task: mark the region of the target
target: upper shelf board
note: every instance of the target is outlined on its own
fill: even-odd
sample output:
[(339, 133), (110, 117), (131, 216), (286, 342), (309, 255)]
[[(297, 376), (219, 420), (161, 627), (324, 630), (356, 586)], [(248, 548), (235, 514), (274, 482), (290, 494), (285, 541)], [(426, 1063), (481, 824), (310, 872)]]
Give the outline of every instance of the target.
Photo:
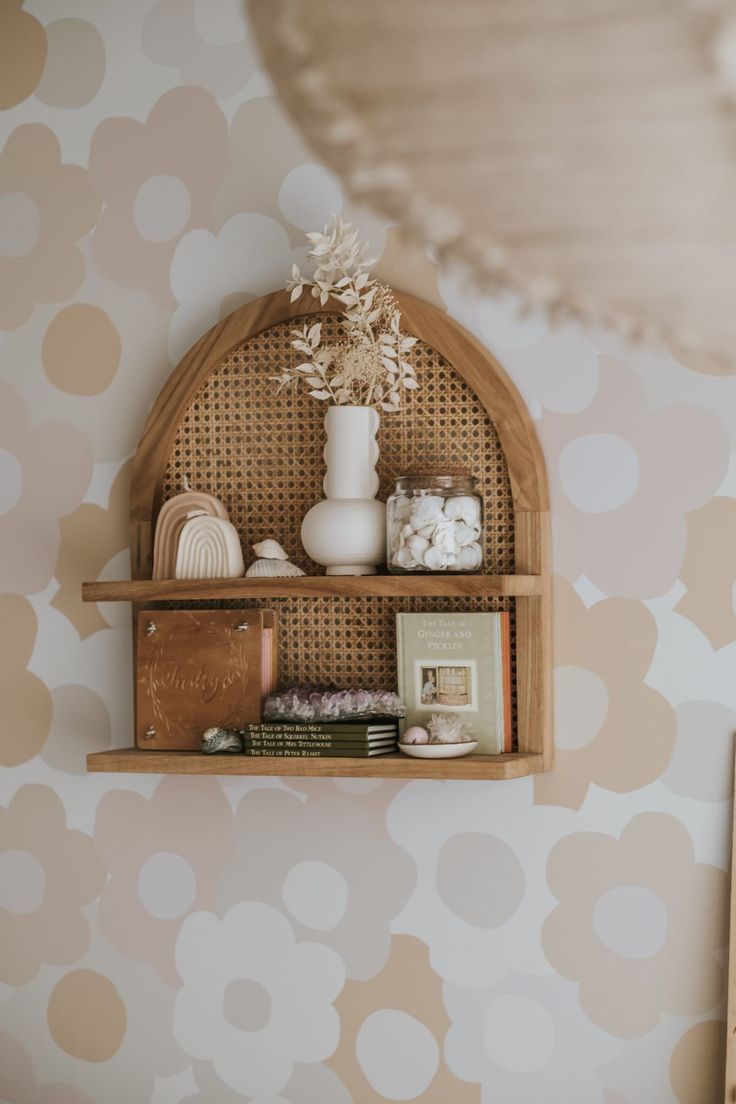
[(223, 600), (268, 597), (395, 596), (537, 596), (542, 594), (542, 577), (535, 575), (415, 575), (391, 576), (375, 575), (371, 576), (307, 576), (276, 578), (253, 578), (186, 580), (179, 579), (87, 582), (82, 587), (83, 600), (89, 602), (128, 601), (134, 602)]

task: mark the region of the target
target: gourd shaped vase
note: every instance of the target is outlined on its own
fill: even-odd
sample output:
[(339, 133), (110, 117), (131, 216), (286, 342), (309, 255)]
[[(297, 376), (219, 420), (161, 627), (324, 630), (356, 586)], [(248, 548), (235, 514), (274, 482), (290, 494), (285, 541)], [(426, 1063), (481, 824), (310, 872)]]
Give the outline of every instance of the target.
[(374, 574), (376, 567), (385, 561), (385, 505), (375, 499), (379, 483), (375, 468), (379, 454), (376, 436), (380, 420), (377, 411), (370, 406), (329, 406), (325, 419), (327, 439), (324, 454), (327, 469), (323, 484), (327, 498), (312, 507), (303, 520), (301, 538), (307, 554), (316, 562), (326, 567), (326, 575), (355, 575)]

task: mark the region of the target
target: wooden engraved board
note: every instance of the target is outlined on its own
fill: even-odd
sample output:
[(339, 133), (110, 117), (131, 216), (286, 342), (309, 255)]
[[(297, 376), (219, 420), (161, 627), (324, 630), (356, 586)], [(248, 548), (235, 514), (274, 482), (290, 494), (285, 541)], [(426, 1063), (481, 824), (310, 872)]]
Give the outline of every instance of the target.
[(261, 720), (262, 616), (261, 610), (158, 610), (139, 611), (137, 624), (136, 744), (143, 749), (199, 750), (202, 733), (211, 726), (236, 727)]

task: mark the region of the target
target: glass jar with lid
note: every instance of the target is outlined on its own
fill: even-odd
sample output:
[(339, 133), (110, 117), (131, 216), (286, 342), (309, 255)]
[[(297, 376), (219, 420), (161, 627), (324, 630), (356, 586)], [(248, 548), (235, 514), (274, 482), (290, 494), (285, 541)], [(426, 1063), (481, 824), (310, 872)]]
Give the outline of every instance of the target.
[(387, 501), (387, 564), (389, 572), (394, 574), (417, 573), (470, 573), (482, 571), (484, 558), (482, 501), (478, 488), (478, 479), (467, 473), (454, 474), (428, 474), (406, 475), (397, 478), (395, 490)]

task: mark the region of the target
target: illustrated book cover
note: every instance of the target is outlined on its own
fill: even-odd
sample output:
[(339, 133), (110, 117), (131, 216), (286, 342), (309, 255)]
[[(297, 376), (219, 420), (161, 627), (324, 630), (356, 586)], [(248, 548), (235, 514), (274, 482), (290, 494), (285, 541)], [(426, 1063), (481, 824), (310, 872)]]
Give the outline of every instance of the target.
[(471, 738), (478, 741), (477, 753), (498, 754), (511, 749), (510, 696), (510, 630), (508, 613), (427, 612), (423, 613), (397, 613), (397, 645), (398, 691), (408, 711), (401, 728), (414, 725), (427, 726), (433, 713), (455, 712), (466, 721)]
[(260, 720), (262, 698), (275, 679), (275, 621), (272, 611), (252, 610), (157, 610), (140, 611), (137, 622), (136, 745), (144, 749), (199, 750), (202, 733), (209, 727), (240, 728)]

